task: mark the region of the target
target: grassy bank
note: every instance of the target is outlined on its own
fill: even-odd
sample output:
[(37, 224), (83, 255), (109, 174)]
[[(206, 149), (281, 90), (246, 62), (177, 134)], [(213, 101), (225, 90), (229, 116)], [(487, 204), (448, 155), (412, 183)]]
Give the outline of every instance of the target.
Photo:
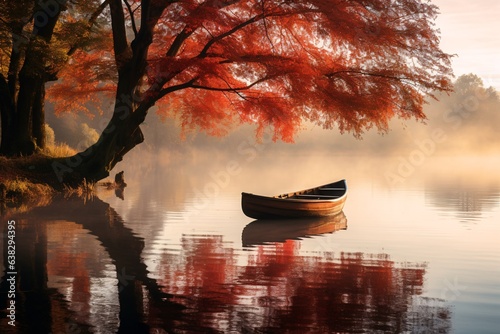
[(6, 203), (10, 206), (16, 206), (29, 203), (37, 205), (45, 203), (57, 194), (87, 196), (89, 192), (93, 192), (93, 185), (86, 182), (79, 186), (74, 188), (70, 188), (59, 183), (50, 180), (54, 180), (53, 171), (51, 164), (54, 158), (66, 157), (77, 153), (66, 145), (59, 145), (50, 147), (43, 151), (32, 156), (9, 158), (0, 156), (0, 202)]

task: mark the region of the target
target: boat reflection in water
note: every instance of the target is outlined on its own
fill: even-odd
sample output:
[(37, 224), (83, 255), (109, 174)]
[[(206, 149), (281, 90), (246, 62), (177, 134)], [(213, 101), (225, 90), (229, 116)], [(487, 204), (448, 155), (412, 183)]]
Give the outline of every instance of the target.
[(284, 219), (279, 220), (271, 219), (262, 219), (256, 220), (248, 224), (242, 231), (242, 241), (243, 247), (274, 242), (283, 242), (287, 240), (291, 240), (305, 238), (317, 235), (325, 234), (347, 229), (347, 219), (344, 213), (342, 212), (336, 215), (324, 217)]

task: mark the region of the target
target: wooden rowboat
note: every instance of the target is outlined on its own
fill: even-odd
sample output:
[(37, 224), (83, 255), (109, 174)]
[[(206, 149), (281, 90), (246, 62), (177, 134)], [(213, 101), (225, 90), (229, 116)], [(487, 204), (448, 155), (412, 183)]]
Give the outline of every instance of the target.
[(345, 179), (336, 182), (309, 189), (269, 197), (242, 192), (242, 209), (245, 215), (252, 218), (259, 219), (276, 219), (306, 217), (320, 217), (339, 214), (342, 210), (347, 196), (347, 187)]

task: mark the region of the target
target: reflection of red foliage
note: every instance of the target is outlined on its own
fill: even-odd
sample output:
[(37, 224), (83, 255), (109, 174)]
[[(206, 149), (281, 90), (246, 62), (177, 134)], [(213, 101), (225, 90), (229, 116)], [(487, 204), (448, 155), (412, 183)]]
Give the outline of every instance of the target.
[[(19, 227), (18, 236), (34, 242), (23, 242), (18, 251), (19, 278), (27, 284), (36, 276), (43, 285), (38, 288), (52, 304), (39, 319), (49, 317), (46, 326), (57, 332), (62, 330), (68, 319), (92, 325), (109, 316), (105, 310), (103, 317), (96, 321), (96, 312), (90, 316), (92, 297), (100, 297), (91, 294), (91, 277), (116, 277), (125, 289), (113, 285), (112, 293), (118, 294), (120, 324), (124, 326), (144, 323), (168, 330), (174, 328), (191, 332), (323, 332), (404, 332), (417, 328), (419, 332), (448, 332), (450, 315), (448, 308), (425, 303), (424, 297), (416, 303), (412, 299), (422, 293), (425, 269), (422, 265), (397, 265), (386, 255), (369, 255), (361, 253), (317, 253), (312, 256), (300, 252), (301, 242), (294, 240), (257, 247), (253, 250), (237, 250), (224, 241), (222, 236), (196, 236), (184, 235), (179, 252), (165, 252), (152, 273), (142, 262), (143, 240), (133, 235), (130, 230), (124, 227), (119, 217), (105, 204), (97, 200), (87, 206), (81, 224), (99, 238), (93, 244), (79, 224), (59, 222), (49, 230), (23, 229)], [(65, 305), (47, 289), (45, 278), (52, 277), (52, 282), (70, 305)], [(99, 241), (116, 264), (116, 274), (106, 267)], [(72, 202), (66, 202), (61, 206), (51, 206), (47, 212), (70, 210), (70, 215), (80, 211), (71, 206)], [(34, 262), (42, 270), (38, 273), (32, 271)], [(59, 277), (69, 277), (71, 282), (59, 282)], [(176, 303), (187, 305), (187, 310), (181, 311)], [(114, 328), (114, 324), (106, 324), (104, 329)], [(161, 288), (173, 297), (159, 293)], [(108, 299), (108, 305), (116, 305)], [(31, 291), (26, 287), (20, 291)], [(106, 290), (112, 287), (104, 284)]]
[(91, 296), (90, 285), (90, 273), (88, 269), (89, 259), (93, 256), (75, 245), (76, 240), (75, 236), (82, 234), (82, 226), (71, 223), (60, 223), (52, 225), (48, 232), (50, 241), (57, 243), (56, 251), (50, 251), (48, 255), (47, 268), (47, 272), (49, 276), (72, 278), (71, 283), (71, 296), (69, 296), (74, 311), (76, 311), (76, 321), (84, 323), (88, 322), (88, 317), (90, 313), (90, 300)]
[[(319, 254), (315, 256), (303, 256), (298, 253), (300, 242), (292, 240), (270, 246), (259, 246), (256, 253), (250, 253), (246, 256), (237, 256), (231, 248), (225, 246), (221, 236), (204, 236), (200, 237), (184, 237), (181, 255), (166, 254), (161, 267), (167, 292), (186, 296), (189, 301), (186, 305), (196, 311), (196, 321), (201, 325), (219, 326), (217, 321), (225, 321), (234, 326), (240, 326), (243, 322), (246, 326), (259, 327), (265, 331), (279, 328), (284, 331), (302, 328), (328, 331), (372, 331), (376, 330), (391, 331), (405, 328), (412, 296), (421, 294), (425, 269), (422, 265), (398, 266), (385, 255), (368, 255), (360, 253), (341, 253), (339, 258), (330, 254)], [(241, 318), (239, 324), (231, 324), (232, 312), (237, 312)]]

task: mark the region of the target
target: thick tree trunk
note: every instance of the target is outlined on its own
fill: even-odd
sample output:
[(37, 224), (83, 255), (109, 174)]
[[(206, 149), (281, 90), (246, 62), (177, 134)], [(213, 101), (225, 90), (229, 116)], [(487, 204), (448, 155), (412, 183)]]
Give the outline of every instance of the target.
[(26, 45), (25, 39), (21, 38), (23, 32), (24, 24), (13, 24), (12, 29), (12, 45), (9, 66), (7, 78), (10, 94), (11, 100), (16, 102), (17, 95), (18, 77), (19, 71), (21, 67), (21, 60), (23, 56)]
[[(25, 23), (13, 24), (12, 31), (12, 51), (10, 57), (8, 80), (1, 83), (0, 93), (2, 116), (2, 140), (0, 153), (10, 155), (32, 155), (38, 147), (45, 148), (45, 126), (44, 113), (45, 83), (50, 80), (55, 80), (54, 69), (47, 62), (48, 49), (61, 11), (66, 9), (63, 3), (47, 4), (43, 2), (35, 2), (34, 13), (41, 13), (48, 14), (44, 19), (39, 15), (34, 16), (33, 30), (28, 42), (22, 36)], [(7, 96), (11, 102), (12, 108), (6, 108)], [(21, 61), (24, 53), (24, 61), (21, 68)], [(6, 89), (2, 86), (7, 83)]]
[(45, 148), (46, 144), (44, 103), (45, 105), (45, 89), (44, 82), (41, 78), (25, 77), (21, 76), (22, 87), (19, 94), (19, 98), (16, 111), (16, 106), (11, 99), (11, 92), (3, 76), (0, 76), (0, 96), (1, 134), (0, 154), (7, 155), (29, 155), (34, 153), (37, 148)]
[(32, 116), (32, 134), (35, 140), (36, 146), (40, 149), (44, 149), (46, 146), (45, 116), (45, 108), (44, 110), (45, 102), (45, 86), (42, 82), (36, 89), (33, 103)]
[(55, 160), (52, 164), (52, 168), (58, 181), (65, 184), (78, 185), (84, 180), (92, 182), (96, 182), (108, 176), (110, 172), (116, 164), (122, 160), (126, 153), (145, 140), (139, 125), (143, 122), (137, 120), (134, 114), (129, 114), (126, 118), (114, 117), (110, 122), (99, 138), (98, 142), (91, 146), (86, 150), (68, 158), (60, 159)]
[(70, 184), (78, 184), (85, 180), (93, 182), (98, 181), (108, 176), (112, 168), (123, 159), (124, 155), (140, 143), (144, 142), (144, 137), (139, 126), (144, 120), (149, 108), (154, 104), (154, 100), (143, 99), (137, 95), (138, 89), (145, 72), (149, 47), (152, 41), (152, 30), (165, 7), (165, 3), (159, 3), (158, 7), (153, 6), (149, 1), (143, 3), (140, 30), (132, 44), (128, 45), (123, 8), (120, 0), (114, 0), (109, 3), (111, 13), (115, 59), (118, 69), (118, 81), (113, 116), (97, 142), (86, 150), (70, 158), (56, 160), (52, 164), (52, 168), (59, 182)]
[[(42, 66), (40, 71), (41, 75), (36, 78), (34, 87), (31, 114), (31, 128), (32, 142), (41, 149), (45, 148), (45, 115), (44, 111), (45, 95), (45, 82), (52, 80), (56, 80), (55, 76), (50, 67), (45, 64), (38, 64), (36, 59), (34, 63), (39, 66)], [(42, 24), (35, 21), (34, 28), (34, 32), (49, 46), (57, 23), (62, 10), (66, 10), (65, 1), (57, 4), (50, 4), (48, 5), (38, 1), (34, 12), (42, 10), (49, 14), (49, 18)], [(36, 58), (36, 52), (34, 53)]]
[(14, 124), (15, 120), (14, 104), (10, 97), (10, 91), (7, 83), (5, 79), (1, 73), (0, 75), (0, 113), (1, 131), (0, 154), (7, 155), (12, 155), (16, 150), (15, 143), (16, 145), (16, 136)]
[(25, 63), (19, 77), (20, 88), (18, 97), (16, 130), (17, 134), (17, 143), (18, 153), (22, 155), (30, 155), (34, 153), (36, 148), (35, 141), (32, 135), (32, 110), (38, 85), (41, 80), (42, 79), (34, 77), (28, 73), (30, 65)]
[(21, 60), (24, 48), (24, 44), (21, 37), (24, 24), (14, 24), (12, 27), (12, 46), (8, 71), (7, 80), (0, 73), (0, 102), (1, 124), (1, 129), (2, 133), (0, 145), (0, 154), (10, 156), (16, 154), (17, 150), (16, 144), (17, 146), (16, 129), (17, 125), (16, 114), (16, 106), (18, 87), (18, 76), (21, 65)]
[[(84, 180), (91, 181), (97, 181), (107, 177), (114, 166), (123, 159), (124, 155), (145, 139), (139, 126), (144, 120), (148, 109), (153, 105), (155, 100), (151, 97), (144, 99), (134, 95), (140, 90), (141, 82), (145, 73), (149, 47), (152, 42), (152, 35), (154, 27), (168, 3), (144, 1), (141, 8), (141, 26), (132, 43), (128, 44), (123, 3), (119, 0), (113, 0), (108, 3), (110, 10), (113, 34), (113, 46), (118, 73), (118, 82), (113, 116), (97, 142), (86, 150), (68, 158), (56, 159), (51, 162), (51, 168), (60, 184), (78, 185)], [(18, 148), (25, 154), (31, 154), (36, 147), (35, 138), (39, 146), (43, 146), (43, 85), (50, 76), (49, 71), (32, 71), (32, 69), (45, 65), (36, 63), (40, 57), (35, 56), (37, 49), (32, 40), (26, 51), (26, 57), (22, 68), (19, 73), (19, 89), (17, 112), (19, 116), (17, 126)], [(36, 33), (49, 45), (54, 26), (60, 12), (50, 19), (48, 24), (40, 28)]]

